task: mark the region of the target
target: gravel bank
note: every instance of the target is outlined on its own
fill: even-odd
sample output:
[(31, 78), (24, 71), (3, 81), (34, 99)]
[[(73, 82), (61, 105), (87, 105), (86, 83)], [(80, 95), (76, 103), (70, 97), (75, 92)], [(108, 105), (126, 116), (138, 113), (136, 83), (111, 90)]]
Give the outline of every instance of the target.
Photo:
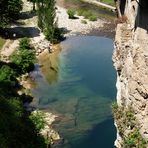
[[(66, 32), (65, 36), (70, 36), (81, 35), (85, 35), (89, 34), (92, 30), (96, 30), (103, 27), (107, 22), (107, 21), (99, 19), (98, 20), (93, 22), (85, 19), (84, 18), (83, 16), (77, 16), (76, 15), (77, 19), (69, 19), (66, 11), (67, 11), (66, 9), (61, 7), (57, 6), (57, 17), (58, 21), (57, 19), (58, 26), (59, 28), (63, 28)], [(82, 20), (86, 20), (87, 22), (87, 24), (83, 24), (82, 21)]]

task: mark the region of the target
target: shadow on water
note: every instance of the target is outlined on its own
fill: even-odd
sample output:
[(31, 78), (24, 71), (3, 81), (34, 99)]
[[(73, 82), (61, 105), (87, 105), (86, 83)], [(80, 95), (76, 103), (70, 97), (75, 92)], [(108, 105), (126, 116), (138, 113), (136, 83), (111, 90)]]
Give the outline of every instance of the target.
[(72, 148), (81, 148), (85, 146), (85, 148), (102, 148), (102, 145), (105, 148), (116, 148), (112, 145), (114, 145), (114, 140), (115, 142), (116, 135), (115, 130), (116, 132), (115, 126), (112, 124), (114, 124), (114, 120), (112, 119), (108, 119), (110, 120), (105, 120), (105, 121), (95, 126), (94, 127), (91, 132), (90, 132), (88, 137), (83, 141), (78, 144), (78, 146)]

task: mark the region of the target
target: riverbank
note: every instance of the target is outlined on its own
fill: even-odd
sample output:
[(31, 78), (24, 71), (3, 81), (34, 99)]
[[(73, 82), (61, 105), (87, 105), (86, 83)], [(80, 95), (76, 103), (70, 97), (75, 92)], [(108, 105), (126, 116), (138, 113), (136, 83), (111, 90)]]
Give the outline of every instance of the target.
[[(64, 16), (66, 15), (66, 9), (60, 8), (60, 10), (59, 9), (56, 11), (60, 11), (59, 15), (60, 14), (61, 19), (58, 19), (64, 21), (57, 24), (62, 26), (60, 27), (62, 27), (69, 31), (65, 34), (67, 37), (75, 35), (93, 35), (96, 33), (100, 33), (99, 29), (104, 27), (108, 22), (104, 20), (98, 19), (98, 21), (94, 22), (88, 22), (88, 24), (82, 24), (81, 21), (85, 18), (81, 17), (79, 19), (71, 20), (66, 16), (67, 21), (66, 21)], [(14, 43), (9, 45), (9, 47), (2, 50), (3, 55), (6, 55), (9, 59), (9, 57), (17, 47), (19, 38), (19, 36), (17, 36), (20, 32), (22, 32), (21, 37), (27, 36), (28, 34), (32, 41), (38, 41), (36, 42), (42, 41), (42, 35), (41, 35), (36, 23), (36, 16), (31, 17), (28, 15), (30, 17), (24, 21), (23, 18), (21, 22), (23, 25), (18, 26), (14, 26), (13, 29), (18, 29), (16, 35), (16, 38), (14, 39)], [(43, 62), (45, 59), (45, 55), (48, 57), (46, 58), (50, 60), (50, 66), (48, 62), (47, 63), (45, 66), (42, 63), (40, 69), (45, 70), (49, 68), (52, 69), (52, 72), (50, 72), (50, 79), (53, 79), (54, 76), (56, 81), (57, 69), (57, 64), (58, 60), (55, 58), (58, 56), (58, 52), (61, 52), (59, 51), (54, 49), (54, 52), (52, 53), (49, 52), (48, 49), (47, 49), (38, 55), (37, 54), (38, 58), (39, 59), (41, 55), (42, 57)], [(24, 13), (27, 11), (27, 14), (29, 14), (28, 11), (30, 11), (31, 10), (29, 6), (32, 6), (31, 3), (27, 2), (24, 0), (24, 3), (27, 9), (26, 10), (26, 11), (24, 9)], [(28, 88), (29, 92), (31, 88), (31, 86), (27, 86)], [(20, 81), (20, 82), (24, 87), (24, 83)], [(66, 24), (62, 25), (63, 22), (68, 24)], [(27, 81), (24, 81), (26, 84), (27, 85)], [(38, 46), (36, 49), (37, 52), (38, 48)], [(50, 127), (51, 127), (51, 125), (47, 125)], [(53, 119), (56, 120), (56, 118)], [(102, 34), (104, 37), (103, 33)], [(13, 44), (13, 49), (12, 47)], [(45, 40), (44, 38), (43, 40)], [(53, 72), (55, 73), (52, 73)], [(49, 78), (49, 75), (48, 76)]]
[[(99, 36), (103, 36), (111, 38), (114, 38), (115, 32), (115, 24), (113, 19), (108, 19), (108, 20), (104, 18), (101, 19), (98, 17), (97, 21), (93, 21), (93, 22), (86, 19), (82, 16), (80, 16), (76, 15), (76, 19), (69, 19), (68, 16), (67, 11), (69, 8), (76, 9), (78, 8), (72, 4), (68, 3), (69, 4), (65, 4), (64, 0), (61, 0), (57, 2), (57, 19), (58, 27), (63, 29), (64, 30), (66, 34), (65, 35), (66, 37), (71, 36), (82, 35)], [(82, 23), (85, 21), (87, 23)]]
[[(70, 36), (83, 35), (87, 35), (91, 30), (96, 29), (102, 27), (103, 27), (104, 24), (107, 23), (106, 21), (99, 19), (96, 21), (92, 21), (94, 22), (84, 19), (84, 17), (82, 16), (76, 16), (76, 19), (69, 19), (67, 12), (68, 11), (64, 8), (57, 6), (57, 14), (58, 22), (57, 20), (58, 26), (58, 27), (64, 29), (65, 33), (66, 32), (65, 36)], [(86, 24), (82, 23), (82, 20), (84, 20), (88, 23)]]

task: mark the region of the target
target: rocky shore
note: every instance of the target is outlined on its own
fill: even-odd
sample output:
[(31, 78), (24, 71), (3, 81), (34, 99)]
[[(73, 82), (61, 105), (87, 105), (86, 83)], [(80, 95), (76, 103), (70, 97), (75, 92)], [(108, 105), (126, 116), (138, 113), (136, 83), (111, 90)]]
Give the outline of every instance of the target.
[(100, 29), (98, 28), (103, 27), (104, 24), (107, 23), (105, 20), (97, 19), (97, 21), (87, 21), (87, 24), (83, 24), (82, 21), (83, 20), (85, 20), (83, 16), (76, 16), (76, 19), (70, 19), (69, 20), (68, 15), (66, 11), (68, 11), (64, 8), (57, 6), (57, 19), (58, 27), (64, 29), (66, 33), (65, 36), (71, 36), (82, 35), (86, 35), (90, 33), (90, 31), (94, 30), (95, 29)]

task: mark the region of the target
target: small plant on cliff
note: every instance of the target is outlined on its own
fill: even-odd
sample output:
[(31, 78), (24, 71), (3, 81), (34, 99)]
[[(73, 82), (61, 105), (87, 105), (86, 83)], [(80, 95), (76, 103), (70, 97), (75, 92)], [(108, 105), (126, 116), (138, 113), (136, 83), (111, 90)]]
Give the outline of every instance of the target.
[(117, 127), (119, 131), (120, 136), (123, 136), (126, 129), (130, 129), (131, 130), (135, 127), (136, 123), (136, 119), (134, 115), (134, 112), (131, 107), (129, 107), (125, 109), (124, 107), (120, 106), (117, 105), (117, 103), (113, 103), (112, 105), (112, 109), (114, 116), (114, 117), (116, 121)]
[[(115, 119), (120, 136), (123, 138), (123, 147), (126, 148), (146, 148), (146, 145), (147, 143), (141, 135), (139, 131), (138, 126), (136, 119), (136, 117), (134, 115), (134, 111), (132, 107), (131, 106), (127, 106), (129, 107), (127, 108), (120, 106), (118, 106), (116, 102), (115, 102), (113, 103), (112, 104), (112, 110), (114, 114)], [(128, 131), (128, 135), (126, 135), (126, 131)]]
[(139, 131), (139, 129), (135, 128), (132, 132), (131, 131), (125, 139), (124, 137), (124, 147), (127, 148), (145, 148), (148, 146), (146, 146), (147, 144), (148, 143), (144, 140)]

